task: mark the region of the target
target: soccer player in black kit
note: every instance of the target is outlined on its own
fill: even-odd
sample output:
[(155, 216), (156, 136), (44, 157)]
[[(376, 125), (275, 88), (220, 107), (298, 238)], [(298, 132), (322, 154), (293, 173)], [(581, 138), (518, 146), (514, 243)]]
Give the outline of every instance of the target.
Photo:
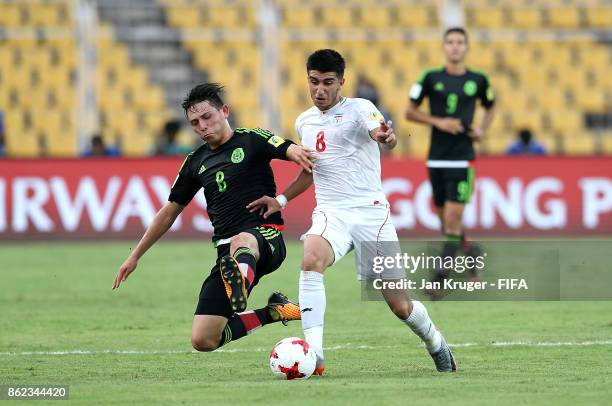
[(247, 204), (263, 195), (277, 194), (270, 162), (274, 158), (294, 161), (308, 171), (313, 170), (310, 151), (266, 130), (239, 128), (233, 131), (228, 123), (229, 107), (222, 100), (222, 86), (208, 82), (192, 89), (182, 104), (186, 116), (194, 132), (204, 140), (205, 144), (188, 154), (171, 189), (169, 200), (159, 211), (136, 247), (120, 267), (113, 285), (114, 290), (136, 269), (138, 259), (171, 227), (177, 217), (200, 189), (204, 188), (208, 214), (214, 228), (213, 241), (217, 250), (217, 261), (202, 286), (192, 325), (192, 346), (199, 351), (212, 351), (229, 342), (240, 338), (262, 326), (274, 322), (300, 319), (300, 308), (280, 292), (273, 292), (265, 307), (245, 312), (248, 295), (261, 277), (278, 269), (285, 258), (286, 252), (282, 236), (283, 220), (278, 212), (264, 220), (258, 213), (252, 213), (246, 208)]
[[(494, 97), (488, 77), (484, 73), (467, 68), (464, 61), (468, 48), (468, 39), (466, 31), (462, 27), (448, 28), (444, 34), (443, 49), (447, 63), (440, 68), (426, 70), (410, 90), (410, 103), (405, 114), (406, 119), (432, 125), (432, 133), (427, 165), (437, 213), (440, 219), (445, 240), (442, 256), (454, 256), (460, 248), (468, 255), (474, 255), (478, 247), (467, 242), (462, 224), (462, 216), (465, 206), (469, 201), (474, 186), (474, 165), (475, 155), (473, 143), (480, 141), (491, 124), (494, 114)], [(473, 121), (477, 99), (486, 110), (479, 127), (474, 125)], [(419, 110), (420, 105), (425, 97), (429, 97), (430, 114)], [(447, 270), (441, 269), (436, 271), (435, 280), (442, 281), (447, 275)], [(434, 297), (440, 293), (433, 290), (430, 294)]]

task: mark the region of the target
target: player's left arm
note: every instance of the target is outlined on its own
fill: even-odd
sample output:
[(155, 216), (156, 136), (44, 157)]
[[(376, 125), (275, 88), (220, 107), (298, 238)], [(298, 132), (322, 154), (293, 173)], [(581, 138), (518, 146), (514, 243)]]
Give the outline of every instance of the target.
[(475, 142), (480, 142), (483, 138), (490, 126), (494, 118), (495, 112), (495, 97), (490, 83), (488, 77), (484, 76), (484, 87), (483, 85), (479, 94), (479, 98), (483, 107), (485, 108), (485, 112), (480, 123), (480, 126), (471, 126), (468, 132), (468, 136)]
[(300, 145), (296, 144), (290, 140), (287, 140), (266, 130), (256, 129), (255, 131), (261, 136), (253, 137), (256, 141), (256, 148), (261, 151), (262, 149), (270, 159), (280, 159), (294, 162), (310, 173), (313, 167), (313, 159), (312, 151)]

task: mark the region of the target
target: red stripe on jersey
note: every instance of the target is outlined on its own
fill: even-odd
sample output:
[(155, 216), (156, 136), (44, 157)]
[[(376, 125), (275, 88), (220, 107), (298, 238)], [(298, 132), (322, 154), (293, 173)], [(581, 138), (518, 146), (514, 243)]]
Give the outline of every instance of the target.
[(271, 228), (281, 231), (285, 230), (284, 229), (284, 225), (272, 224), (262, 224), (261, 227), (266, 227)]

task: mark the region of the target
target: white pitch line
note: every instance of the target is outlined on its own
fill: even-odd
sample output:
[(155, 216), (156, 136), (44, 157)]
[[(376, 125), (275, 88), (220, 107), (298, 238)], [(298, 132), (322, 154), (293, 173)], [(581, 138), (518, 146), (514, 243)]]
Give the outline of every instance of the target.
[[(0, 352), (0, 356), (34, 356), (77, 355), (98, 355), (102, 354), (125, 355), (155, 355), (178, 354), (187, 354), (198, 353), (194, 350), (118, 350), (107, 349), (103, 350), (76, 350), (54, 351), (37, 351), (15, 352)], [(575, 347), (605, 345), (612, 345), (612, 339), (610, 340), (599, 340), (576, 342), (546, 342), (516, 341), (481, 343), (470, 342), (462, 343), (449, 343), (449, 346), (454, 348), (461, 347), (509, 347), (516, 346), (539, 347)], [(373, 350), (402, 348), (402, 345), (385, 346), (371, 345), (361, 345), (350, 343), (332, 346), (323, 348), (327, 351), (362, 349), (369, 349)], [(256, 348), (234, 349), (222, 348), (213, 352), (217, 353), (237, 353), (260, 352), (267, 352), (271, 349), (265, 348)]]

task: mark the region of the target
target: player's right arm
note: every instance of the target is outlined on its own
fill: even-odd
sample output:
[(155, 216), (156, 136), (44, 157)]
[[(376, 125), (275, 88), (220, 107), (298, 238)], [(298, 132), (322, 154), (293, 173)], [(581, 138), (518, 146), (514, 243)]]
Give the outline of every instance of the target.
[(435, 116), (420, 110), (419, 107), (425, 97), (429, 95), (429, 87), (428, 75), (426, 71), (421, 77), (412, 87), (410, 91), (410, 102), (405, 112), (405, 118), (408, 120), (424, 124), (432, 125), (442, 131), (455, 135), (463, 132), (464, 128), (460, 120), (456, 118)]
[[(280, 196), (284, 196), (287, 202), (291, 200), (306, 191), (313, 183), (313, 174), (304, 169), (302, 169), (296, 177), (290, 183), (285, 190)], [(281, 203), (282, 199), (266, 196), (262, 196), (262, 197), (248, 204), (247, 207), (251, 212), (259, 211), (263, 218), (267, 218), (272, 214), (279, 211), (284, 207)]]
[(185, 206), (179, 204), (175, 202), (167, 202), (158, 212), (151, 223), (146, 230), (143, 236), (135, 248), (120, 267), (114, 280), (113, 289), (118, 288), (122, 282), (126, 280), (131, 273), (136, 269), (138, 261), (153, 244), (162, 236), (167, 232), (174, 222)]
[(151, 223), (147, 228), (143, 236), (135, 248), (120, 267), (114, 280), (113, 289), (118, 288), (122, 282), (126, 280), (131, 273), (136, 269), (138, 261), (155, 242), (168, 231), (179, 215), (201, 187), (192, 175), (192, 169), (190, 163), (190, 159), (193, 153), (187, 156), (182, 164), (177, 177), (171, 189), (168, 201), (158, 212)]

